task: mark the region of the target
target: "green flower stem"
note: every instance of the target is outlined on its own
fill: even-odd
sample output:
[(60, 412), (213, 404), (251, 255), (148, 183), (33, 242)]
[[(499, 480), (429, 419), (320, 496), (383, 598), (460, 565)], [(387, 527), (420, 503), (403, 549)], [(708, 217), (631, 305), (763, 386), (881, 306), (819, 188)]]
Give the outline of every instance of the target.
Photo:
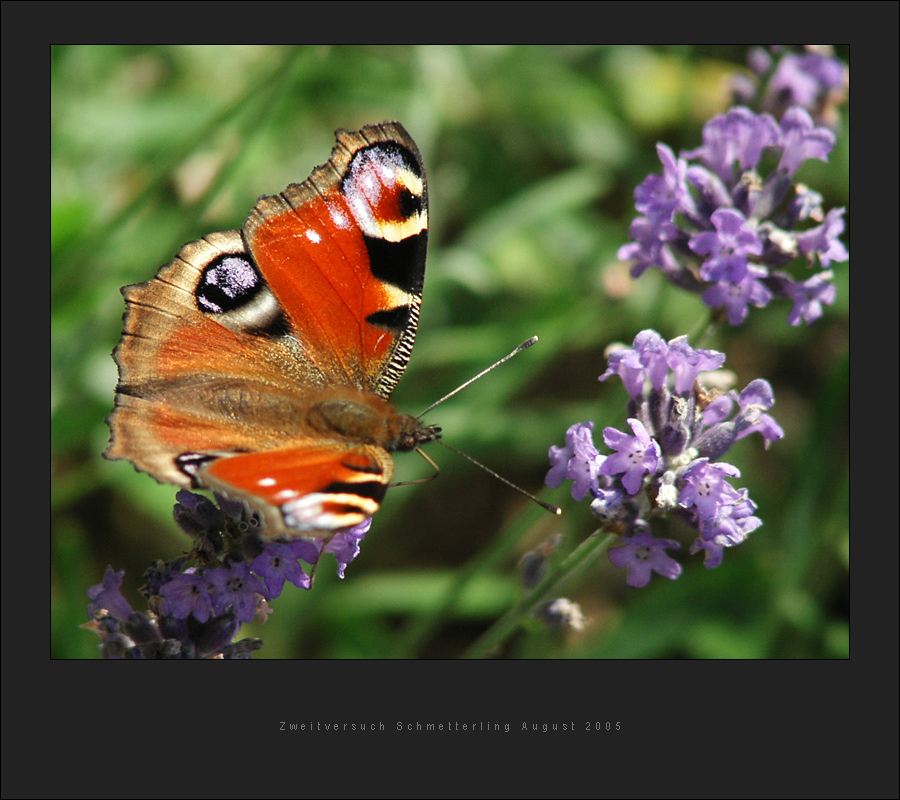
[(560, 596), (563, 586), (590, 567), (617, 537), (613, 534), (604, 534), (602, 528), (594, 532), (571, 553), (559, 566), (556, 570), (551, 570), (529, 594), (474, 642), (462, 656), (466, 658), (486, 658), (513, 633), (523, 621), (530, 618), (540, 605), (552, 598)]
[(707, 315), (699, 317), (694, 328), (688, 335), (688, 340), (695, 343), (695, 347), (703, 346), (704, 342), (709, 341), (719, 326), (719, 322), (714, 319), (715, 314), (709, 313)]

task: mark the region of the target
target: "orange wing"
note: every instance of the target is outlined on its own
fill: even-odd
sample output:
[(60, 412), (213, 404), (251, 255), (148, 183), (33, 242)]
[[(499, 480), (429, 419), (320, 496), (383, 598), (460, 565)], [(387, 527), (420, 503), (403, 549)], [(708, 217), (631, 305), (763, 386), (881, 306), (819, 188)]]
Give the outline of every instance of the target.
[(200, 467), (198, 476), (203, 484), (243, 500), (266, 516), (268, 536), (286, 533), (285, 526), (295, 532), (333, 531), (360, 524), (378, 510), (393, 471), (393, 461), (387, 452), (376, 446), (355, 446), (339, 441), (312, 441), (297, 446), (218, 459)]
[(307, 357), (324, 373), (386, 398), (390, 395), (406, 365), (414, 340), (423, 288), (428, 225), (427, 188), (424, 167), (416, 145), (399, 123), (367, 127), (356, 133), (341, 131), (329, 162), (315, 170), (303, 184), (292, 184), (282, 194), (260, 199), (244, 226), (243, 234), (259, 268), (287, 316), (290, 330), (299, 340)]

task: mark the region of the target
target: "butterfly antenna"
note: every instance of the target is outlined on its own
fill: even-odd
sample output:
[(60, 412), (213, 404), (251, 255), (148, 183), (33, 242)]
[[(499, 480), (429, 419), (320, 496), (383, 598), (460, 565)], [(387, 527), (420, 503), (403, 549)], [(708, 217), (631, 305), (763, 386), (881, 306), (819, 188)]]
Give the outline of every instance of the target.
[[(464, 452), (448, 444), (443, 439), (436, 439), (437, 443), (461, 456), (488, 473), (501, 482), (539, 505), (554, 514), (558, 515), (562, 513), (561, 509), (541, 500)], [(538, 336), (532, 336), (518, 346), (511, 352), (433, 403), (415, 418), (420, 418), (430, 411), (514, 356), (538, 342)], [(407, 483), (417, 483), (432, 479), (436, 476), (439, 469), (433, 460), (428, 457), (420, 448), (415, 449), (430, 463), (435, 470), (435, 474), (428, 478), (421, 481), (411, 481)]]
[(563, 512), (560, 508), (545, 502), (541, 500), (488, 467), (466, 453), (446, 443), (444, 440), (438, 439), (437, 443), (466, 459), (486, 472), (507, 486), (528, 498), (553, 514), (559, 515)]
[(514, 356), (535, 344), (538, 340), (538, 336), (534, 336), (523, 342), (510, 353), (497, 361), (444, 396), (433, 403), (415, 418), (419, 419), (430, 411), (450, 398)]

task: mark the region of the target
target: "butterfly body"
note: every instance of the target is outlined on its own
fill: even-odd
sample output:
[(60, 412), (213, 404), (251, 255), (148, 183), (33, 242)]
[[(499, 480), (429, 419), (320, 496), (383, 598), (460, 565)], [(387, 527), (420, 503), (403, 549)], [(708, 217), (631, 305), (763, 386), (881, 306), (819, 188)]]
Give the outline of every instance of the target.
[(426, 176), (418, 148), (399, 123), (385, 123), (352, 132), (339, 131), (331, 159), (303, 182), (259, 200), (241, 230), (215, 233), (185, 245), (153, 280), (123, 289), (127, 308), (122, 339), (114, 354), (119, 370), (116, 405), (109, 422), (112, 433), (107, 458), (128, 460), (163, 483), (218, 489), (264, 513), (267, 536), (279, 537), (340, 530), (361, 523), (377, 511), (393, 472), (392, 452), (407, 451), (439, 438), (439, 430), (395, 410), (387, 401), (407, 363), (415, 335), (423, 287), (428, 220)]

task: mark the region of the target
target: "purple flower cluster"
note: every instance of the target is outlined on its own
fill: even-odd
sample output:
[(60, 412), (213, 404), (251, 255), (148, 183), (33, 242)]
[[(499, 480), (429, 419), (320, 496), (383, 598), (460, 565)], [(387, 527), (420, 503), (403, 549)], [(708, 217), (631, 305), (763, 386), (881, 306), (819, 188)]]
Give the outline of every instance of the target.
[(550, 468), (545, 483), (556, 489), (564, 479), (572, 481), (571, 494), (578, 501), (590, 496), (592, 512), (622, 537), (622, 544), (608, 553), (612, 564), (628, 569), (627, 584), (638, 588), (647, 584), (653, 571), (672, 579), (681, 574), (681, 565), (664, 551), (681, 547), (675, 540), (654, 538), (648, 521), (654, 516), (675, 514), (698, 532), (690, 553), (703, 552), (707, 568), (719, 566), (726, 548), (739, 544), (761, 524), (746, 489), (736, 489), (729, 480), (741, 476), (736, 467), (719, 460), (736, 441), (754, 432), (762, 436), (767, 447), (785, 435), (768, 412), (775, 402), (769, 383), (758, 378), (741, 391), (715, 395), (698, 384), (698, 373), (718, 369), (725, 361), (724, 353), (690, 347), (685, 336), (666, 342), (656, 331), (646, 330), (637, 335), (632, 347), (613, 351), (600, 381), (618, 375), (629, 394), (627, 414), (631, 434), (607, 426), (602, 437), (611, 454), (601, 455), (593, 442), (593, 421), (570, 426), (564, 447), (550, 447)]
[(755, 107), (780, 119), (791, 106), (799, 106), (807, 110), (818, 124), (835, 129), (838, 121), (837, 108), (846, 98), (849, 85), (849, 71), (846, 65), (834, 56), (828, 46), (807, 46), (803, 53), (785, 52), (775, 59), (777, 48), (771, 53), (760, 47), (750, 50), (748, 62), (752, 75), (740, 74), (731, 79), (735, 103)]
[[(120, 591), (125, 570), (117, 572), (108, 567), (102, 583), (90, 588), (87, 593), (90, 600), (88, 611), (91, 621), (88, 626), (100, 636), (103, 657), (109, 659), (147, 659), (246, 658), (263, 644), (261, 640), (250, 638), (232, 641), (241, 624), (232, 608), (202, 621), (191, 615), (179, 618), (169, 614), (144, 613), (133, 610)], [(174, 565), (159, 564), (161, 574)]]
[(88, 589), (90, 625), (100, 636), (103, 655), (107, 658), (244, 658), (263, 645), (257, 638), (232, 641), (241, 624), (270, 613), (267, 603), (281, 595), (286, 581), (304, 589), (311, 589), (311, 579), (299, 561), (316, 566), (326, 551), (336, 556), (339, 577), (359, 552), (359, 543), (368, 529), (370, 521), (327, 539), (296, 539), (286, 542), (260, 539), (258, 516), (249, 512), (244, 504), (216, 495), (218, 506), (203, 496), (184, 490), (178, 492), (174, 515), (179, 526), (194, 539), (193, 553), (170, 562), (157, 562), (145, 572), (142, 591), (148, 601), (150, 614), (135, 612), (120, 591), (124, 571), (116, 572), (109, 567), (102, 583)]
[[(648, 268), (660, 269), (677, 287), (700, 293), (704, 305), (722, 312), (732, 326), (742, 324), (750, 306), (765, 307), (775, 296), (792, 300), (789, 324), (813, 323), (836, 298), (831, 263), (847, 261), (849, 254), (839, 237), (844, 230), (843, 207), (823, 212), (821, 195), (792, 179), (803, 162), (811, 158), (826, 161), (836, 138), (829, 129), (816, 126), (807, 111), (796, 105), (786, 111), (779, 124), (770, 114), (758, 114), (739, 106), (705, 123), (702, 146), (677, 157), (665, 143), (656, 145), (664, 174), (648, 176), (635, 191), (635, 206), (640, 215), (630, 224), (631, 241), (618, 250), (619, 259), (633, 262), (631, 273), (636, 279)], [(795, 261), (802, 261), (808, 269), (817, 269), (810, 277), (796, 278), (784, 268)], [(768, 155), (772, 157), (773, 167), (765, 178), (759, 171)]]

